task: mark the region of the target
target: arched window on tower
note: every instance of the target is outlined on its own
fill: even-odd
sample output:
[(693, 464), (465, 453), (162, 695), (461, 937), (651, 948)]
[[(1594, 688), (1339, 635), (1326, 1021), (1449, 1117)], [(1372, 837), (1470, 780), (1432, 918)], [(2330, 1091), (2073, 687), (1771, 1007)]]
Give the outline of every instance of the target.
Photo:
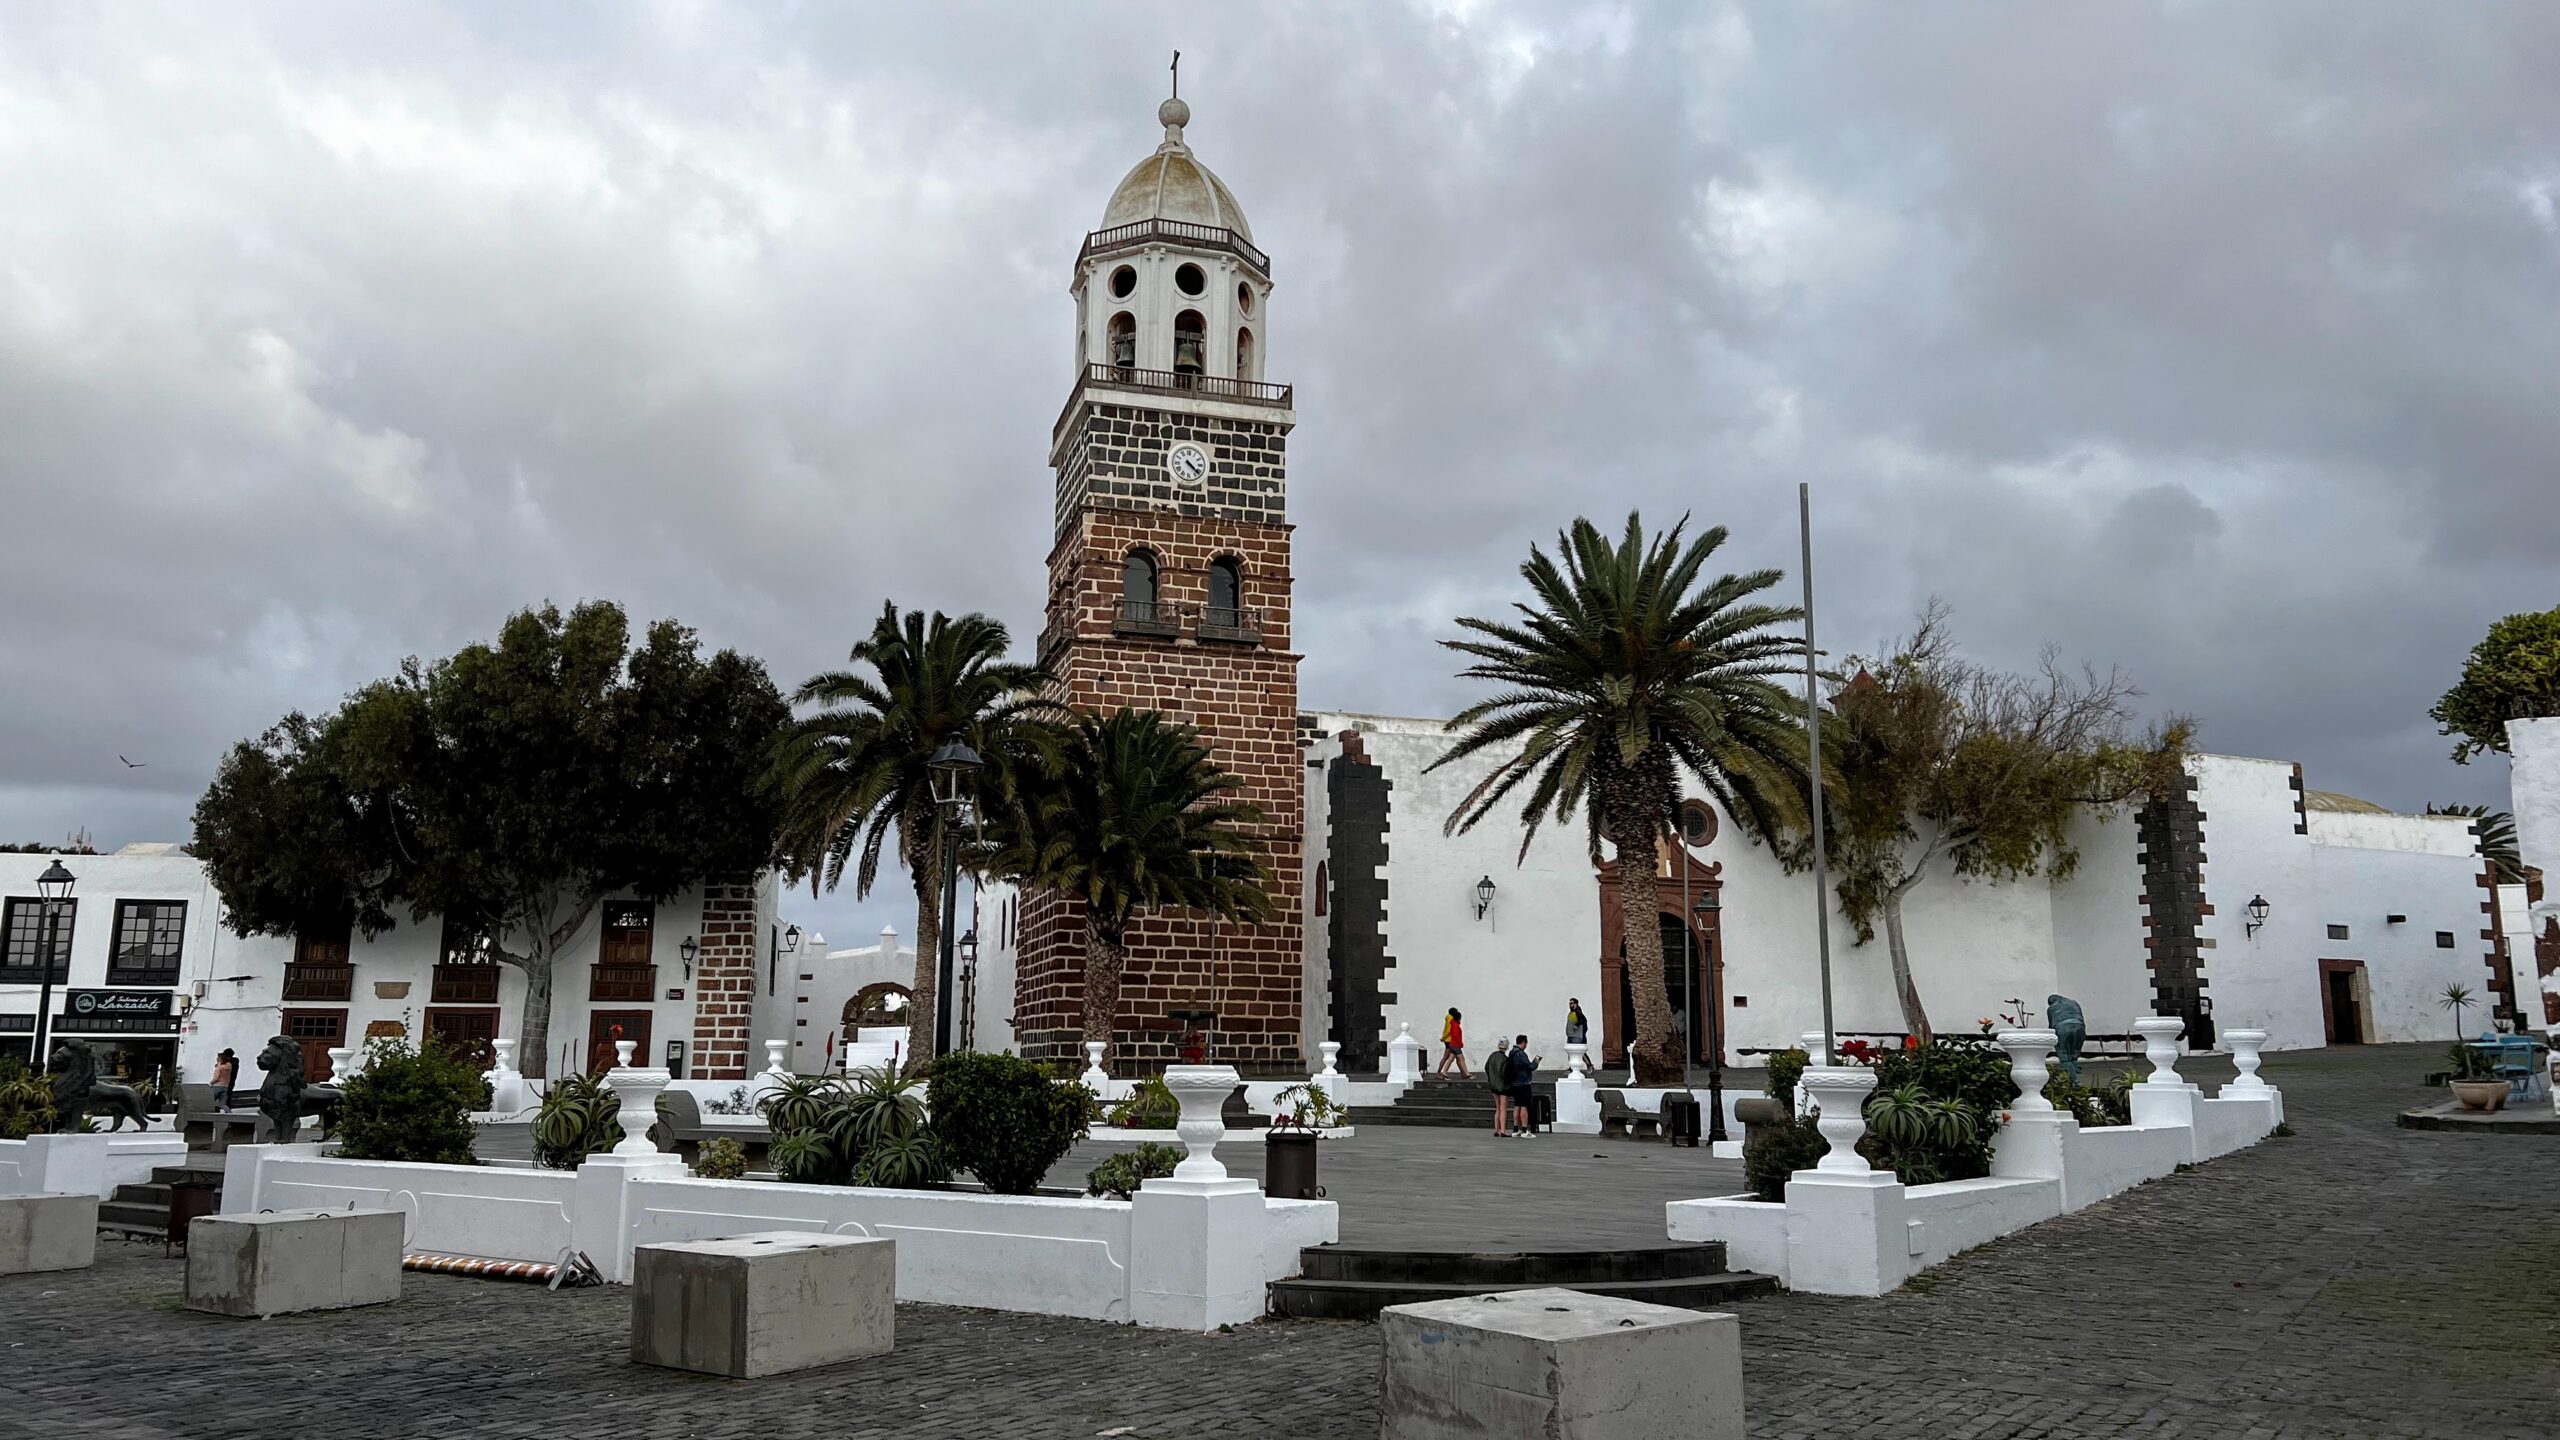
[(1254, 363), (1254, 339), (1250, 329), (1239, 327), (1236, 338), (1236, 378), (1241, 381), (1250, 381), (1258, 378)]
[(1132, 550), (1124, 561), (1123, 594), (1121, 600), (1121, 620), (1151, 625), (1158, 619), (1158, 565), (1153, 555), (1143, 550)]
[(1234, 556), (1221, 556), (1213, 561), (1208, 575), (1208, 602), (1203, 623), (1222, 629), (1240, 629), (1242, 625), (1240, 562)]
[(1174, 372), (1181, 375), (1200, 375), (1205, 373), (1205, 319), (1198, 310), (1185, 310), (1176, 316), (1174, 343)]
[(1109, 364), (1126, 369), (1135, 367), (1136, 359), (1135, 319), (1131, 312), (1121, 311), (1113, 314), (1108, 323), (1108, 336)]

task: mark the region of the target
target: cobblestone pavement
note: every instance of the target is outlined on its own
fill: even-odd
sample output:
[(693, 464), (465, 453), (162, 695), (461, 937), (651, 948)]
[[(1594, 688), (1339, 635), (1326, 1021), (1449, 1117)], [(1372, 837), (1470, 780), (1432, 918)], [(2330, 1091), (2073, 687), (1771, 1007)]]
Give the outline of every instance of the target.
[[(2392, 1112), (2429, 1094), (2411, 1082), (2438, 1047), (2378, 1047), (2269, 1058), (2298, 1132), (1961, 1256), (1882, 1301), (1786, 1295), (1742, 1308), (1752, 1434), (1762, 1437), (2543, 1437), (2560, 1424), (2560, 1142), (2394, 1130)], [(397, 1306), (252, 1323), (194, 1315), (177, 1307), (181, 1265), (148, 1246), (107, 1245), (94, 1272), (0, 1279), (0, 1436), (426, 1436), (799, 1437), (1375, 1436), (1376, 1330), (1360, 1324), (1290, 1321), (1205, 1337), (924, 1306), (900, 1306), (894, 1357), (741, 1385), (632, 1367), (623, 1356), (628, 1295), (412, 1275)]]

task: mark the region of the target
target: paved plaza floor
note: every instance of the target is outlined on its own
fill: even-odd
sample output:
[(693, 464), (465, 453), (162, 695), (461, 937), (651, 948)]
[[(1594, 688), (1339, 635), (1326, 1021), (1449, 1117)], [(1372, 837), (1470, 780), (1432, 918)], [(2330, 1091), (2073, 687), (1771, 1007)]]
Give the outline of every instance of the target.
[[(1786, 1295), (1741, 1306), (1752, 1435), (1763, 1437), (2544, 1437), (2560, 1431), (2560, 1140), (2401, 1131), (2392, 1116), (2430, 1094), (2415, 1082), (2440, 1045), (2272, 1055), (2264, 1073), (2285, 1088), (2295, 1138), (2275, 1140), (1962, 1255), (1881, 1301)], [(397, 1306), (258, 1322), (201, 1317), (178, 1308), (181, 1266), (150, 1247), (108, 1243), (93, 1272), (0, 1279), (0, 1436), (427, 1436), (802, 1437), (1376, 1436), (1377, 1330), (1354, 1322), (1271, 1322), (1208, 1337), (917, 1305), (900, 1306), (894, 1356), (746, 1384), (634, 1368), (624, 1357), (628, 1295), (411, 1274)], [(1448, 1133), (1415, 1167), (1467, 1206), (1555, 1212), (1543, 1229), (1618, 1210), (1614, 1195), (1658, 1164), (1711, 1164), (1562, 1139), (1512, 1144)], [(1373, 1178), (1340, 1161), (1346, 1207), (1374, 1204)]]

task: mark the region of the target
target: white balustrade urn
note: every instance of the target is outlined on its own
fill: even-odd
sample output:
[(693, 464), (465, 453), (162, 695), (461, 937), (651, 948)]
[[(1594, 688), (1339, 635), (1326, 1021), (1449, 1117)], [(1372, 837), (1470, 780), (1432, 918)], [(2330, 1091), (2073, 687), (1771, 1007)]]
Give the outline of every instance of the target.
[(1319, 1078), (1332, 1078), (1341, 1076), (1337, 1063), (1342, 1046), (1340, 1042), (1327, 1040), (1320, 1042), (1318, 1047), (1322, 1057), (1322, 1065), (1317, 1074)]
[(331, 1076), (334, 1081), (343, 1081), (354, 1073), (353, 1058), (356, 1052), (350, 1047), (331, 1047), (326, 1052), (331, 1064)]
[(495, 1057), (492, 1074), (517, 1073), (515, 1056), (521, 1041), (511, 1038), (498, 1038), (491, 1041)]
[(1588, 1059), (1588, 1045), (1584, 1043), (1576, 1043), (1568, 1042), (1565, 1046), (1567, 1075), (1578, 1075), (1589, 1073), (1591, 1069)]
[(2258, 1073), (2262, 1062), (2260, 1052), (2268, 1037), (2265, 1030), (2242, 1028), (2221, 1031), (2219, 1036), (2230, 1048), (2238, 1076), (2222, 1089), (2226, 1093), (2237, 1091), (2263, 1091), (2270, 1088)]
[(1223, 1065), (1168, 1066), (1162, 1077), (1177, 1099), (1180, 1110), (1175, 1132), (1187, 1149), (1188, 1157), (1177, 1165), (1173, 1179), (1187, 1181), (1214, 1181), (1227, 1179), (1228, 1172), (1213, 1154), (1224, 1133), (1223, 1107), (1241, 1080), (1235, 1067)]
[(1824, 1032), (1803, 1032), (1799, 1038), (1799, 1045), (1808, 1055), (1808, 1065), (1821, 1066), (1830, 1064)]
[(2144, 1038), (2146, 1058), (2153, 1067), (2153, 1073), (2141, 1083), (2166, 1086), (2184, 1084), (2175, 1067), (2180, 1053), (2179, 1038), (2183, 1031), (2183, 1019), (2173, 1016), (2144, 1016), (2133, 1020), (2133, 1029)]
[(791, 1073), (784, 1058), (789, 1042), (784, 1039), (770, 1039), (762, 1042), (769, 1060), (764, 1073), (779, 1078), (789, 1079)]
[[(603, 1079), (618, 1099), (617, 1121), (626, 1137), (614, 1146), (611, 1153), (618, 1155), (652, 1155), (659, 1152), (648, 1136), (648, 1131), (657, 1120), (656, 1099), (671, 1084), (671, 1072), (662, 1068), (636, 1068), (625, 1065), (609, 1071)], [(617, 1047), (627, 1057), (633, 1042), (617, 1042)]]
[(1389, 1041), (1389, 1072), (1387, 1077), (1390, 1082), (1412, 1082), (1419, 1079), (1421, 1043), (1410, 1034), (1410, 1022), (1400, 1022), (1398, 1034)]
[(1807, 1066), (1801, 1083), (1818, 1115), (1817, 1128), (1830, 1146), (1815, 1168), (1826, 1173), (1868, 1174), (1873, 1167), (1855, 1150), (1866, 1129), (1862, 1106), (1877, 1084), (1874, 1070), (1861, 1066)]
[(1994, 1039), (2009, 1056), (2011, 1077), (2020, 1094), (2010, 1107), (2013, 1113), (2051, 1112), (2056, 1108), (2043, 1092), (2050, 1074), (2045, 1060), (2057, 1044), (2057, 1034), (2050, 1030), (2007, 1030), (1996, 1033)]
[(1081, 1083), (1098, 1095), (1106, 1095), (1110, 1077), (1101, 1062), (1108, 1042), (1083, 1041), (1089, 1064), (1079, 1078)]
[(494, 1066), (482, 1076), (491, 1088), (490, 1109), (500, 1114), (513, 1114), (526, 1108), (528, 1104), (526, 1082), (516, 1067), (515, 1056), (520, 1042), (514, 1039), (493, 1039), (491, 1043), (494, 1054)]
[(631, 1068), (637, 1042), (626, 1040), (618, 1040), (613, 1042), (617, 1058), (616, 1068), (625, 1069)]

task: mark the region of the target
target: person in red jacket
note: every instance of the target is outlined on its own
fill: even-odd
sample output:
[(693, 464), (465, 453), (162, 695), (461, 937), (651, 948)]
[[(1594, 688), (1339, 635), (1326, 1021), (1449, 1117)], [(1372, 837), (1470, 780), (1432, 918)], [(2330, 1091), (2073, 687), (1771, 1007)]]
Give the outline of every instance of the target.
[(1462, 1077), (1468, 1073), (1464, 1051), (1464, 1037), (1461, 1012), (1452, 1006), (1447, 1012), (1440, 1037), (1443, 1048), (1442, 1059), (1435, 1073), (1442, 1075), (1450, 1073), (1453, 1064), (1458, 1075)]

